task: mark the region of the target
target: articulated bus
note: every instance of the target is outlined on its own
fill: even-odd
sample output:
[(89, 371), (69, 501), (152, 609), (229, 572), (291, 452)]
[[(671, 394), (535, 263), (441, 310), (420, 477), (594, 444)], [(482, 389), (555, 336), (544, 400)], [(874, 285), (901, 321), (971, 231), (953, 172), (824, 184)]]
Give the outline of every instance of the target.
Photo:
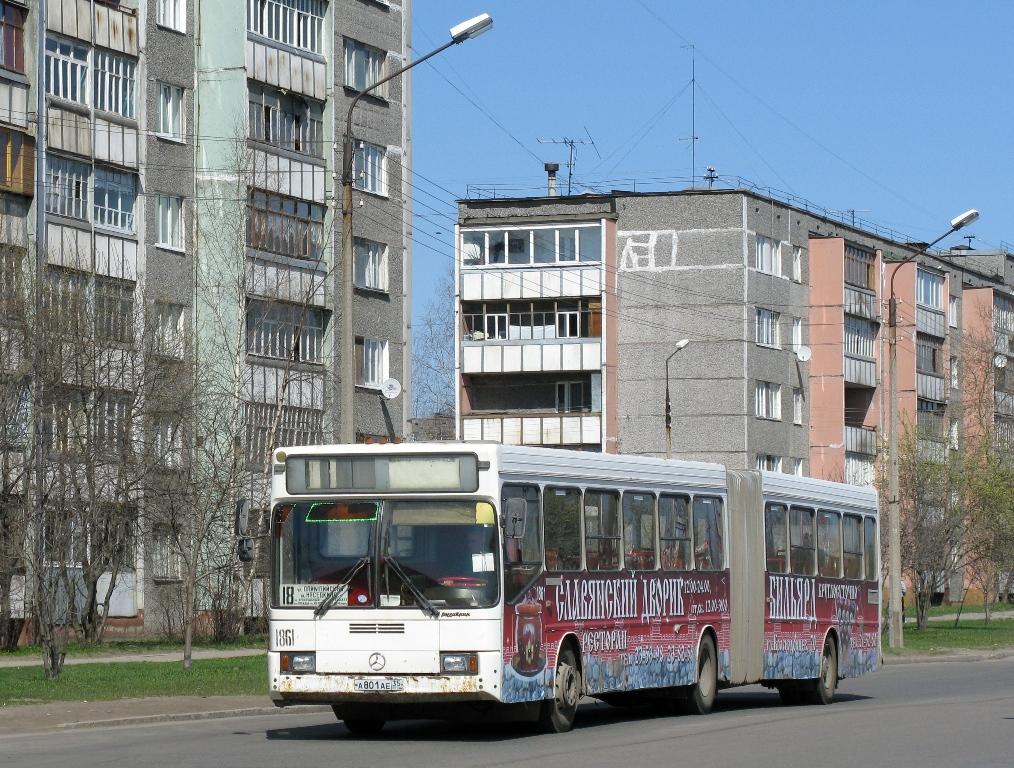
[(352, 733), (376, 733), (389, 720), (408, 718), (532, 719), (552, 733), (571, 729), (582, 695), (621, 705), (646, 702), (707, 714), (720, 688), (759, 682), (777, 690), (786, 703), (830, 703), (839, 680), (874, 671), (880, 662), (880, 576), (877, 497), (873, 490), (789, 475), (726, 468), (715, 464), (478, 443), (413, 443), (394, 445), (346, 445), (280, 448), (273, 456), (271, 525), (272, 595), (270, 610), (269, 683), (276, 706), (327, 702)]

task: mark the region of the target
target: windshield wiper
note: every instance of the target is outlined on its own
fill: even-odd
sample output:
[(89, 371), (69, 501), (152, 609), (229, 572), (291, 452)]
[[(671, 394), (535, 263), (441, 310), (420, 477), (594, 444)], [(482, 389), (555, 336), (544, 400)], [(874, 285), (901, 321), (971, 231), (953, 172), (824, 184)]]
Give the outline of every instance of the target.
[(367, 555), (360, 558), (343, 581), (335, 586), (322, 600), (317, 606), (314, 611), (314, 617), (319, 618), (325, 614), (334, 604), (342, 593), (344, 588), (347, 595), (347, 588), (351, 581), (361, 568), (370, 562), (371, 557)]
[(435, 619), (439, 617), (439, 612), (434, 605), (411, 580), (402, 567), (393, 556), (389, 554), (385, 556), (385, 564), (390, 565), (406, 587), (416, 600), (418, 607)]

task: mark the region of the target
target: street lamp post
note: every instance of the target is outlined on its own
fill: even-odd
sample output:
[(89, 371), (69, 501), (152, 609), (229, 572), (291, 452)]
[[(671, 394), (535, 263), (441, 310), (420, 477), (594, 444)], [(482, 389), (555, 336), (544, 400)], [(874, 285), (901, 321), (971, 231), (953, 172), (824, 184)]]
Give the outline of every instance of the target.
[(340, 366), (339, 439), (343, 443), (352, 443), (355, 439), (353, 414), (355, 355), (352, 322), (353, 287), (354, 271), (352, 214), (353, 210), (352, 199), (354, 176), (354, 140), (352, 132), (352, 115), (362, 97), (414, 67), (452, 46), (481, 35), (492, 27), (493, 21), (489, 14), (484, 13), (460, 23), (450, 29), (450, 40), (421, 57), (400, 68), (357, 93), (348, 107), (342, 155), (342, 260), (340, 294), (341, 305)]
[(932, 242), (924, 246), (897, 264), (891, 275), (888, 323), (889, 329), (889, 453), (888, 482), (889, 554), (888, 571), (890, 586), (889, 611), (889, 644), (891, 648), (904, 647), (901, 582), (902, 577), (899, 492), (899, 466), (897, 429), (898, 411), (897, 388), (897, 299), (895, 293), (894, 281), (901, 264), (913, 261), (949, 235), (975, 221), (979, 216), (978, 210), (972, 209), (951, 220), (949, 230)]
[(667, 459), (672, 459), (672, 428), (670, 388), (669, 364), (672, 359), (690, 343), (688, 338), (678, 341), (672, 354), (667, 357), (665, 362), (666, 372), (665, 403), (665, 424), (667, 447)]

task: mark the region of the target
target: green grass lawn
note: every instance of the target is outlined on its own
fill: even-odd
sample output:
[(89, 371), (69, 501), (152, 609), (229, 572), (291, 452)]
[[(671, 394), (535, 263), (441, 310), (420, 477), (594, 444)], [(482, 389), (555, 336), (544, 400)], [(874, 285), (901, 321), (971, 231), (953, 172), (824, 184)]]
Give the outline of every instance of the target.
[[(970, 613), (984, 613), (984, 606), (980, 603), (978, 604), (966, 603), (962, 608), (958, 602), (950, 605), (932, 606), (929, 609), (929, 616), (935, 616), (952, 615), (957, 614), (960, 608), (962, 615)], [(990, 611), (1009, 611), (1014, 610), (1014, 604), (1005, 602), (993, 604)], [(906, 617), (914, 617), (915, 613), (915, 608), (910, 598), (906, 598)]]
[(904, 630), (904, 649), (901, 651), (889, 649), (885, 634), (883, 646), (885, 654), (898, 655), (905, 653), (942, 653), (967, 649), (982, 651), (1014, 648), (1014, 619), (993, 619), (988, 624), (983, 620), (961, 620), (956, 628), (953, 622), (931, 622), (925, 630), (917, 630), (913, 621), (907, 621)]
[[(93, 644), (70, 642), (67, 649), (67, 657), (136, 654), (175, 651), (182, 652), (183, 646), (179, 640), (162, 638), (133, 638), (135, 639), (111, 640)], [(229, 642), (219, 642), (195, 640), (192, 646), (196, 649), (267, 648), (267, 635), (246, 635)], [(0, 653), (0, 658), (37, 656), (41, 658), (41, 648), (36, 645), (25, 645), (10, 653)]]
[(55, 701), (89, 701), (164, 696), (258, 695), (267, 693), (267, 671), (265, 655), (218, 659), (196, 660), (190, 670), (184, 670), (181, 662), (150, 662), (102, 663), (65, 666), (62, 675), (57, 680), (46, 680), (41, 667), (0, 669), (0, 707)]

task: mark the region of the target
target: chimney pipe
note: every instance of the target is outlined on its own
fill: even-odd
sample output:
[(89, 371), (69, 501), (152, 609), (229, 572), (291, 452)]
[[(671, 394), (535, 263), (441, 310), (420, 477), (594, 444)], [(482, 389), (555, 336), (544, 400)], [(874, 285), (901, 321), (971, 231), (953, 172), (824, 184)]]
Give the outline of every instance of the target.
[(548, 196), (553, 197), (558, 195), (557, 186), (557, 173), (559, 169), (559, 164), (548, 162), (544, 164), (545, 171), (547, 172), (547, 180), (548, 188), (547, 192)]

